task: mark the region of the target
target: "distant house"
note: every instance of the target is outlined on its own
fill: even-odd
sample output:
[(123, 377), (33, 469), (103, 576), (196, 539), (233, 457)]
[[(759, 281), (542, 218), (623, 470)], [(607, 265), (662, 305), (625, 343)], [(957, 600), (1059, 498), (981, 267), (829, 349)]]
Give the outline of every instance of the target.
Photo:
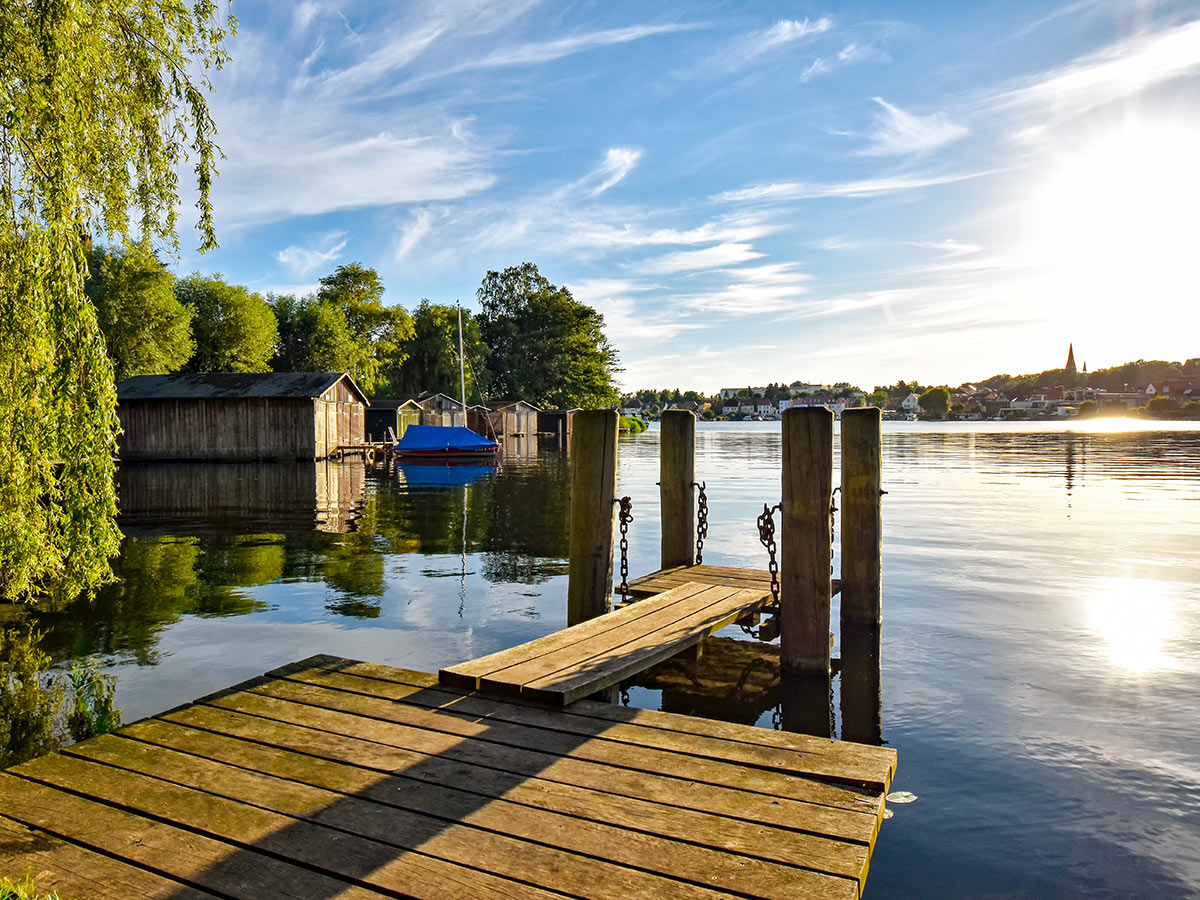
[(347, 373), (249, 373), (231, 374), (134, 376), (117, 385), (118, 413), (122, 429), (118, 454), (123, 461), (164, 459), (187, 460), (323, 459), (340, 447), (364, 442), (367, 398)]
[(376, 398), (366, 412), (366, 437), (368, 441), (384, 441), (389, 439), (388, 429), (396, 440), (402, 437), (408, 426), (412, 424), (420, 424), (422, 411), (420, 406), (414, 399), (386, 398)]
[(486, 406), (478, 404), (467, 407), (467, 427), (474, 432), (490, 439), (495, 439), (496, 435), (491, 420), (492, 411)]
[(496, 434), (500, 436), (535, 436), (538, 430), (538, 407), (522, 400), (514, 401), (498, 401), (491, 404), (491, 422)]
[(422, 394), (414, 399), (422, 411), (420, 424), (425, 425), (455, 426), (466, 427), (467, 423), (466, 411), (462, 402), (443, 393)]
[(914, 415), (920, 412), (919, 397), (915, 392), (910, 392), (907, 396), (900, 401), (900, 408), (904, 413)]

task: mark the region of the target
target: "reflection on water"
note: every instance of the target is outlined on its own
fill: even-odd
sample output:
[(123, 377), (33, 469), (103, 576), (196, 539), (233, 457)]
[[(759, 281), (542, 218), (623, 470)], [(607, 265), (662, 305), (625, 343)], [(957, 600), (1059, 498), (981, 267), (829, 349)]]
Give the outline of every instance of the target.
[[(691, 670), (682, 662), (631, 691), (633, 703), (771, 725), (777, 714), (786, 725), (899, 748), (897, 788), (920, 796), (883, 825), (866, 897), (1196, 896), (1200, 887), (1200, 572), (1200, 429), (1184, 427), (1072, 430), (1062, 424), (885, 425), (884, 623), (881, 634), (837, 634), (841, 670), (831, 684), (779, 684), (776, 647), (749, 642), (736, 628), (721, 634)], [(513, 449), (494, 467), (365, 469), (354, 464), (122, 467), (121, 494), (126, 539), (116, 568), (121, 579), (89, 601), (35, 614), (57, 659), (99, 653), (119, 679), (117, 703), (131, 721), (319, 651), (429, 671), (547, 634), (564, 625), (569, 514), (569, 465), (563, 454)], [(780, 494), (778, 424), (700, 426), (696, 463), (710, 500), (707, 563), (764, 568), (754, 518)], [(657, 430), (620, 441), (619, 493), (634, 497), (629, 570), (636, 575), (656, 569), (659, 545)]]

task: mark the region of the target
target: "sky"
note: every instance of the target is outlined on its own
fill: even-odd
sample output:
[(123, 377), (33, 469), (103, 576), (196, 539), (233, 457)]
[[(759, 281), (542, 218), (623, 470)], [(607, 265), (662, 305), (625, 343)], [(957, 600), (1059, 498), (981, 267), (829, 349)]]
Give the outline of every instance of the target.
[(947, 384), (1062, 366), (1069, 342), (1091, 369), (1139, 359), (1200, 357), (1200, 10), (1195, 3), (1108, 2), (838, 3), (506, 0), (235, 3), (239, 30), (227, 45), (233, 61), (213, 76), (212, 106), (224, 159), (213, 192), (220, 249), (199, 255), (195, 233), (183, 228), (178, 271), (218, 272), (259, 292), (307, 293), (339, 265), (355, 261), (377, 269), (387, 288), (385, 301), (412, 309), (422, 298), (477, 309), (476, 291), (485, 273), (528, 261), (605, 316), (607, 336), (620, 355), (620, 386), (715, 390), (774, 382), (849, 382), (868, 388), (902, 379)]

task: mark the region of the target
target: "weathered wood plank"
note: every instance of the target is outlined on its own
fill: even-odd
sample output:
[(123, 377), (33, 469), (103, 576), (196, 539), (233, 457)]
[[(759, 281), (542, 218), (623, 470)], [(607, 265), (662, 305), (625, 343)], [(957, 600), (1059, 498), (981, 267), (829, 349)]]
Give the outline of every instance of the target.
[(641, 618), (678, 603), (682, 603), (711, 586), (702, 584), (687, 584), (656, 599), (654, 604), (639, 603), (592, 619), (561, 631), (557, 631), (521, 645), (443, 669), (439, 673), (438, 680), (445, 684), (468, 689), (477, 689), (480, 678), (575, 645), (583, 641), (635, 623)]
[(334, 671), (318, 667), (275, 671), (281, 677), (360, 694), (413, 703), (466, 716), (493, 719), (637, 745), (684, 752), (700, 757), (777, 770), (886, 791), (896, 768), (896, 753), (893, 749), (851, 743), (653, 711), (641, 710), (583, 700), (560, 712), (449, 691), (432, 690), (426, 686), (370, 678), (368, 673), (388, 668), (363, 665)]
[(633, 770), (607, 768), (599, 764), (473, 741), (456, 741), (444, 735), (406, 729), (386, 723), (367, 723), (361, 738), (340, 733), (337, 719), (301, 725), (271, 716), (290, 713), (288, 706), (255, 696), (256, 715), (211, 707), (193, 707), (170, 715), (173, 723), (251, 740), (261, 738), (273, 746), (345, 762), (349, 753), (355, 763), (395, 774), (419, 765), (422, 771), (438, 771), (433, 758), (449, 772), (464, 772), (475, 778), (482, 769), (500, 784), (514, 778), (523, 783), (535, 781), (535, 789), (549, 795), (566, 787), (607, 793), (617, 797), (684, 809), (704, 814), (863, 844), (871, 842), (879, 824), (869, 806), (860, 811), (785, 799), (773, 801), (766, 797)]
[(326, 900), (331, 897), (360, 898), (379, 897), (377, 893), (243, 847), (125, 811), (7, 773), (0, 773), (0, 795), (4, 801), (4, 814), (11, 819), (98, 852), (106, 853), (158, 872), (170, 872), (172, 876), (222, 896), (273, 897), (300, 900)]
[[(644, 832), (632, 832), (605, 823), (568, 816), (405, 779), (375, 776), (374, 783), (363, 784), (343, 767), (317, 767), (312, 759), (296, 756), (298, 780), (249, 771), (257, 756), (254, 746), (244, 742), (232, 765), (120, 738), (88, 742), (77, 750), (78, 756), (228, 798), (252, 797), (255, 805), (420, 853), (454, 853), (456, 862), (491, 867), (512, 856), (516, 841), (531, 842), (520, 848), (520, 874), (581, 896), (597, 896), (598, 884), (619, 879), (628, 897), (714, 896), (710, 889), (733, 891), (763, 898), (857, 896), (857, 870), (839, 877), (684, 844)], [(514, 876), (517, 871), (491, 868), (498, 874)], [(847, 889), (846, 876), (854, 879), (854, 890)]]
[[(336, 804), (326, 810), (327, 818), (335, 818), (342, 827), (308, 822), (261, 807), (75, 757), (55, 754), (18, 766), (18, 775), (51, 787), (68, 789), (154, 817), (220, 840), (232, 842), (252, 851), (254, 858), (267, 853), (308, 866), (332, 879), (405, 896), (436, 898), (463, 896), (544, 900), (555, 895), (524, 882), (528, 877), (517, 874), (515, 879), (488, 874), (514, 868), (492, 855), (480, 833), (472, 830), (470, 842), (433, 822), (424, 832), (420, 853), (346, 830)], [(499, 868), (474, 869), (448, 862), (438, 854), (470, 856), (473, 848), (482, 848), (476, 858), (487, 859)], [(533, 878), (554, 873), (541, 871), (541, 860), (523, 843), (510, 840), (509, 854), (521, 848), (520, 861), (528, 865)], [(348, 815), (362, 818), (362, 809), (353, 809)]]
[[(419, 739), (411, 730), (420, 729), (435, 737), (435, 743), (470, 737), (482, 742), (657, 774), (673, 776), (685, 765), (687, 779), (692, 782), (853, 810), (877, 810), (878, 798), (831, 784), (769, 770), (748, 770), (745, 766), (713, 760), (694, 760), (675, 752), (602, 740), (591, 740), (557, 731), (512, 724), (497, 720), (449, 716), (430, 709), (293, 682), (269, 682), (242, 693), (214, 699), (212, 705), (233, 709), (271, 709), (260, 700), (283, 701), (287, 706), (274, 708), (274, 716), (307, 724), (317, 718), (346, 727), (364, 726), (360, 717), (371, 718), (406, 728), (405, 740)], [(307, 711), (291, 704), (307, 705)], [(339, 714), (351, 720), (337, 720)]]
[[(516, 804), (688, 842), (702, 846), (847, 877), (858, 877), (868, 861), (867, 846), (759, 824), (613, 793), (493, 769), (434, 756), (396, 754), (382, 760), (379, 745), (372, 746), (375, 755), (365, 758), (354, 744), (347, 746), (327, 734), (280, 722), (256, 719), (251, 725), (256, 742), (160, 720), (145, 720), (122, 730), (123, 736), (261, 772), (424, 811), (459, 815), (464, 808), (464, 796), (479, 795), (491, 801)], [(224, 725), (210, 720), (206, 723), (220, 728), (247, 718), (237, 713), (227, 713)], [(394, 779), (405, 779), (404, 790), (393, 788)]]
[(211, 900), (217, 895), (185, 885), (180, 882), (109, 857), (0, 816), (0, 875), (18, 881), (29, 875), (40, 894), (58, 893), (65, 898), (86, 898), (90, 900), (128, 900), (132, 897), (170, 900)]
[[(638, 578), (630, 582), (630, 594), (641, 597), (652, 596), (690, 581), (734, 586), (750, 589), (769, 590), (770, 581), (769, 572), (762, 570), (711, 566), (706, 564), (693, 566), (679, 566), (661, 570)], [(833, 595), (841, 591), (841, 580), (836, 578), (831, 581)]]
[[(581, 657), (576, 664), (523, 683), (520, 693), (542, 701), (566, 705), (628, 678), (696, 644), (703, 638), (736, 621), (747, 613), (757, 610), (767, 600), (760, 592), (734, 591), (715, 602), (694, 610), (685, 618), (659, 625), (649, 634), (644, 633), (615, 646), (595, 650)], [(713, 591), (725, 592), (732, 589), (714, 586)], [(481, 679), (481, 687), (487, 686), (489, 679)], [(592, 648), (580, 647), (586, 651)]]

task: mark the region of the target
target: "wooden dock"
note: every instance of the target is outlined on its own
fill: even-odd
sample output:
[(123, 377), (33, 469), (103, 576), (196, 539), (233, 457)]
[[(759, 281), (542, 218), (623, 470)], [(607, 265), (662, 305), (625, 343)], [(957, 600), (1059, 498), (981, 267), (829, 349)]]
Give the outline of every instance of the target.
[(431, 675), (329, 657), (312, 657), (207, 698), (0, 773), (0, 873), (20, 879), (28, 870), (42, 891), (59, 890), (65, 898), (331, 898), (335, 897), (498, 898), (853, 898), (860, 895), (896, 761), (893, 750), (584, 701), (558, 711), (438, 685)]

